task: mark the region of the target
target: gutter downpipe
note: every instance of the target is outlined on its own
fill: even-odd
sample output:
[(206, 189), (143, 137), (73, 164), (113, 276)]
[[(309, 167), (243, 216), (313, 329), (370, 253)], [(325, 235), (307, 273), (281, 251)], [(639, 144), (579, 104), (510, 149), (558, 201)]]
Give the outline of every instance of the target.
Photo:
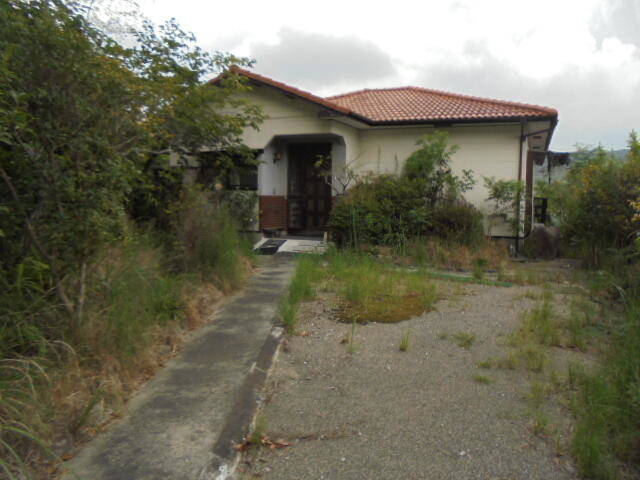
[[(520, 122), (521, 127), (519, 149), (518, 176), (516, 176), (519, 184), (522, 180), (522, 170), (523, 156), (524, 142), (526, 139), (524, 132), (524, 121)], [(521, 195), (519, 192), (518, 197), (517, 206), (516, 217), (518, 228), (515, 238), (515, 247), (516, 253), (520, 253), (520, 244), (519, 240), (520, 236), (521, 206)]]

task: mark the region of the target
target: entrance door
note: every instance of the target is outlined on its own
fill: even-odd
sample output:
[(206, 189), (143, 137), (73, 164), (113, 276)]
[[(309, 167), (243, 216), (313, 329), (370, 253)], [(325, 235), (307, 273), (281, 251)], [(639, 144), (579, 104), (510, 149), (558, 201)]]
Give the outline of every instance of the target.
[(293, 144), (289, 146), (288, 165), (288, 180), (289, 230), (307, 234), (321, 234), (325, 228), (331, 208), (331, 177), (322, 174), (331, 171), (331, 143), (314, 143), (312, 144)]

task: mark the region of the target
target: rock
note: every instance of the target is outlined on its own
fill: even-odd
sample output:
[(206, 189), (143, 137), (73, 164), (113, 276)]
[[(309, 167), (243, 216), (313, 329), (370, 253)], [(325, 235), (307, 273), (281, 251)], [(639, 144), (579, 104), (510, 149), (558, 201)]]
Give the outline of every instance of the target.
[(525, 255), (534, 258), (553, 259), (557, 257), (560, 249), (560, 232), (558, 227), (552, 226), (546, 226), (542, 224), (534, 224), (529, 236), (525, 239), (524, 246)]

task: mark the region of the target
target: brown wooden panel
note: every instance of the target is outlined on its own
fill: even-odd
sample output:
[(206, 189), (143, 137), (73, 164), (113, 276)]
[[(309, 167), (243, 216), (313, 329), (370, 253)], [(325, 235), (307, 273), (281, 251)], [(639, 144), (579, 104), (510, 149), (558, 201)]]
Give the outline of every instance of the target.
[(259, 221), (261, 230), (268, 229), (287, 229), (287, 199), (283, 196), (259, 196)]

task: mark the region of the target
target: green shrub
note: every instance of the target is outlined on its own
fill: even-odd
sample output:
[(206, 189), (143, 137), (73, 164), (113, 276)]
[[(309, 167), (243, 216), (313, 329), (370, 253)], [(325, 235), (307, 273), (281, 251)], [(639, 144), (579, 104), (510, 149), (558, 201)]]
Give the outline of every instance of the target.
[(640, 229), (640, 218), (635, 206), (639, 196), (640, 174), (640, 158), (634, 153), (637, 149), (638, 138), (632, 132), (630, 141), (631, 153), (626, 161), (617, 160), (601, 148), (593, 150), (582, 150), (577, 153), (566, 180), (554, 183), (541, 189), (540, 195), (549, 197), (551, 211), (560, 227), (565, 248), (576, 256), (582, 257), (589, 266), (601, 267), (605, 258), (621, 250), (631, 250)]
[(213, 199), (211, 194), (195, 187), (186, 190), (176, 210), (173, 231), (176, 253), (174, 260), (181, 271), (200, 274), (212, 278), (223, 291), (236, 288), (241, 284), (245, 272), (242, 254), (244, 250), (244, 240), (239, 234), (235, 223), (226, 207)]
[(399, 254), (405, 251), (408, 239), (432, 236), (456, 243), (472, 246), (480, 245), (484, 237), (481, 213), (471, 205), (462, 201), (442, 202), (432, 207), (426, 206), (421, 187), (419, 183), (409, 179), (386, 174), (384, 175), (370, 175), (359, 180), (345, 196), (341, 197), (333, 208), (328, 226), (337, 245), (360, 247), (364, 244), (377, 244), (393, 246)]
[(258, 196), (255, 191), (235, 190), (224, 192), (223, 198), (223, 202), (230, 212), (234, 212), (234, 216), (240, 228), (247, 230), (253, 229), (257, 218), (258, 211), (257, 207), (258, 201)]
[(480, 245), (484, 239), (483, 218), (482, 213), (470, 204), (463, 202), (450, 203), (438, 205), (431, 213), (431, 226), (428, 232), (433, 236), (458, 244), (474, 247)]
[(464, 170), (461, 177), (452, 174), (450, 166), (451, 157), (459, 148), (455, 145), (447, 145), (448, 133), (438, 131), (425, 136), (417, 142), (419, 148), (408, 157), (399, 176), (389, 174), (369, 175), (355, 178), (355, 185), (339, 199), (332, 211), (328, 225), (336, 244), (357, 247), (367, 244), (382, 244), (392, 246), (397, 254), (405, 255), (408, 242), (411, 238), (433, 236), (465, 245), (478, 245), (483, 237), (482, 214), (470, 205), (460, 201), (460, 195), (475, 184), (471, 171)]
[(328, 226), (334, 239), (339, 245), (358, 246), (366, 243), (391, 244), (401, 232), (409, 232), (413, 234), (426, 234), (429, 223), (427, 210), (422, 201), (417, 183), (389, 174), (384, 175), (369, 175), (362, 178), (349, 190), (348, 194), (339, 198), (332, 211)]

